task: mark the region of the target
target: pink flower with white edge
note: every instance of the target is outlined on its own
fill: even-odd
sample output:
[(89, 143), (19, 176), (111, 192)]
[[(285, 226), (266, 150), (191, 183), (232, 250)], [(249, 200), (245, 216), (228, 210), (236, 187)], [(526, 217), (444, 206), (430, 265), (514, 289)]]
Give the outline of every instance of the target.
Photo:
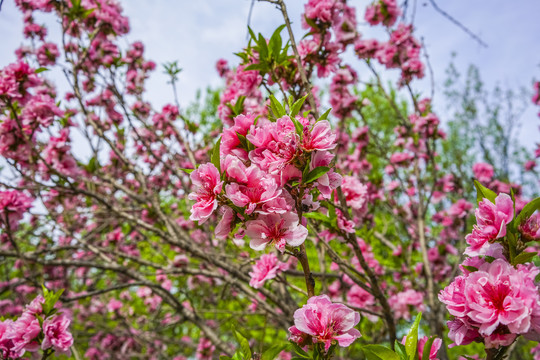
[(537, 273), (530, 272), (526, 267), (521, 266), (516, 269), (503, 259), (498, 259), (490, 263), (486, 263), (480, 267), (478, 271), (472, 273), (467, 277), (464, 288), (464, 293), (468, 310), (467, 317), (471, 320), (479, 324), (479, 333), (485, 336), (491, 335), (501, 324), (507, 326), (510, 332), (517, 334), (525, 333), (529, 330), (532, 310), (539, 296), (534, 280)]
[(245, 170), (245, 184), (232, 183), (225, 186), (227, 196), (232, 202), (235, 205), (239, 207), (246, 207), (245, 213), (249, 215), (255, 211), (258, 205), (262, 205), (274, 199), (280, 195), (282, 191), (278, 186), (274, 178), (270, 176), (268, 176), (256, 166), (254, 164)]
[(41, 327), (38, 320), (33, 313), (23, 313), (12, 325), (6, 332), (6, 338), (11, 340), (13, 345), (11, 350), (15, 352), (25, 351), (34, 352), (40, 348), (36, 338), (41, 333)]
[(272, 279), (276, 277), (279, 271), (283, 270), (287, 265), (279, 261), (277, 256), (273, 253), (262, 255), (260, 259), (253, 265), (253, 271), (249, 273), (251, 279), (249, 285), (257, 289), (264, 285), (265, 281)]
[(327, 352), (335, 339), (341, 347), (348, 347), (361, 335), (359, 331), (354, 328), (360, 321), (360, 314), (342, 304), (332, 302), (327, 295), (312, 296), (303, 307), (295, 311), (294, 316), (294, 326), (288, 329), (292, 334), (298, 336), (299, 332), (304, 333), (311, 336), (314, 343), (323, 343)]
[(203, 164), (196, 170), (191, 173), (190, 177), (194, 185), (198, 187), (197, 191), (189, 194), (189, 199), (197, 201), (192, 207), (190, 220), (204, 223), (206, 220), (214, 211), (218, 207), (217, 195), (221, 192), (223, 183), (220, 179), (220, 174), (217, 168), (211, 163)]
[(304, 150), (308, 151), (319, 150), (330, 150), (335, 148), (336, 144), (336, 134), (332, 130), (330, 124), (327, 120), (323, 120), (315, 123), (310, 131), (304, 127), (303, 142), (302, 146)]
[(70, 355), (70, 348), (73, 344), (73, 338), (68, 329), (71, 321), (68, 317), (63, 314), (55, 315), (46, 319), (43, 323), (43, 330), (44, 338), (41, 347), (43, 350), (51, 348), (55, 349), (55, 353), (61, 354)]
[(511, 198), (508, 194), (500, 193), (495, 200), (495, 204), (485, 198), (479, 202), (478, 207), (475, 212), (477, 223), (479, 230), (492, 240), (506, 236), (506, 225), (513, 220), (514, 213), (513, 202)]
[(269, 244), (275, 245), (278, 250), (283, 252), (286, 245), (295, 247), (301, 245), (305, 240), (308, 234), (307, 228), (299, 224), (299, 220), (297, 214), (293, 213), (277, 214), (260, 215), (256, 220), (246, 221), (245, 235), (251, 239), (250, 243), (250, 247), (255, 250), (263, 250)]

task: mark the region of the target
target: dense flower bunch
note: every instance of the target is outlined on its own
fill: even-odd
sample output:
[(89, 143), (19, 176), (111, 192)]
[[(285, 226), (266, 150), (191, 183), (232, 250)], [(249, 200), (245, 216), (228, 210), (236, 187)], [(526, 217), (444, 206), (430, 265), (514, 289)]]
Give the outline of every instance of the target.
[(32, 302), (27, 305), (22, 313), (15, 321), (8, 319), (0, 322), (0, 352), (2, 359), (20, 359), (26, 352), (35, 353), (41, 349), (44, 353), (48, 355), (52, 353), (70, 355), (70, 348), (73, 343), (73, 338), (69, 330), (71, 319), (65, 312), (59, 312), (50, 306), (55, 304), (51, 303), (39, 294)]
[[(464, 253), (471, 256), (465, 260), (461, 267), (463, 275), (459, 276), (439, 294), (439, 299), (443, 302), (454, 319), (448, 323), (450, 331), (449, 336), (456, 345), (464, 345), (475, 341), (484, 342), (487, 349), (511, 345), (519, 334), (534, 339), (539, 338), (540, 322), (540, 290), (535, 279), (540, 272), (532, 263), (525, 262), (535, 253), (521, 253), (520, 257), (515, 255), (516, 249), (512, 241), (522, 244), (537, 236), (538, 227), (536, 216), (525, 219), (514, 217), (514, 203), (508, 194), (500, 194), (494, 199), (483, 198), (479, 203), (475, 213), (477, 223), (466, 239), (468, 246)], [(509, 233), (513, 222), (522, 220), (524, 225), (520, 228), (521, 233)], [(475, 170), (480, 174), (480, 166)]]
[(291, 335), (291, 340), (301, 345), (304, 345), (311, 340), (314, 343), (323, 343), (325, 351), (328, 351), (331, 345), (336, 341), (342, 347), (346, 347), (352, 344), (357, 338), (361, 336), (360, 332), (354, 328), (360, 320), (360, 314), (352, 310), (342, 304), (334, 303), (325, 295), (321, 295), (310, 298), (305, 306), (295, 311), (294, 316), (294, 326), (289, 328)]
[(401, 14), (401, 10), (395, 0), (380, 0), (373, 3), (366, 8), (365, 19), (372, 25), (376, 25), (381, 23), (387, 26), (393, 26), (397, 19)]
[[(234, 125), (224, 130), (220, 139), (220, 144), (216, 149), (216, 164), (210, 163), (204, 164), (191, 173), (191, 179), (198, 189), (189, 196), (196, 201), (191, 210), (191, 220), (205, 222), (219, 206), (225, 213), (216, 228), (216, 236), (225, 238), (238, 222), (244, 224), (234, 235), (237, 240), (247, 235), (250, 239), (250, 248), (261, 251), (268, 245), (273, 245), (282, 253), (287, 245), (293, 247), (301, 245), (307, 237), (307, 228), (300, 222), (298, 211), (305, 206), (308, 210), (318, 206), (313, 201), (312, 191), (317, 191), (324, 197), (328, 198), (333, 190), (341, 184), (341, 177), (329, 168), (334, 155), (328, 151), (336, 146), (335, 137), (327, 120), (316, 121), (297, 116), (292, 119), (286, 115), (272, 121), (264, 118), (257, 118), (253, 115), (239, 115), (234, 120)], [(310, 175), (318, 169), (322, 170), (318, 178), (310, 179)]]

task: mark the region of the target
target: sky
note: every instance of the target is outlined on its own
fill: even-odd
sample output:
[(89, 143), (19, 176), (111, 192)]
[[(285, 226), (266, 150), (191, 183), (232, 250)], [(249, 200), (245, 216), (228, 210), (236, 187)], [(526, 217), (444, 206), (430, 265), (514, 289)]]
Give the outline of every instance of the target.
[[(521, 86), (531, 89), (532, 79), (540, 79), (540, 0), (469, 0), (437, 1), (439, 7), (465, 25), (487, 44), (487, 48), (482, 46), (454, 24), (435, 11), (430, 0), (416, 0), (416, 9), (414, 21), (416, 36), (424, 41), (433, 71), (435, 83), (435, 105), (442, 119), (446, 119), (441, 93), (446, 68), (453, 52), (457, 52), (456, 65), (463, 73), (470, 63), (477, 65), (489, 89), (496, 84), (516, 89)], [(121, 4), (130, 20), (131, 32), (128, 36), (129, 41), (141, 40), (146, 45), (146, 56), (158, 63), (158, 69), (151, 77), (148, 89), (148, 97), (156, 107), (173, 101), (173, 95), (159, 64), (176, 60), (183, 69), (179, 79), (180, 104), (185, 106), (194, 99), (196, 91), (206, 87), (223, 85), (215, 70), (215, 63), (220, 58), (224, 58), (234, 65), (238, 60), (233, 53), (242, 49), (246, 44), (247, 23), (251, 0), (121, 0)], [(15, 60), (14, 51), (22, 42), (22, 18), (12, 0), (5, 0), (0, 16), (0, 68)], [(280, 12), (270, 3), (255, 1), (250, 23), (254, 31), (270, 36), (275, 28), (283, 23)], [(539, 124), (535, 109), (531, 106), (522, 118), (523, 125), (521, 133), (524, 142), (531, 143), (540, 139)], [(300, 19), (304, 1), (286, 0), (295, 33), (300, 37), (301, 32)], [(428, 75), (424, 80), (413, 82), (413, 87), (428, 95), (430, 91), (430, 81)], [(349, 4), (359, 9), (358, 20), (363, 23), (363, 10), (370, 1), (358, 0), (349, 0)], [(58, 24), (45, 16), (42, 21), (48, 24), (51, 37), (58, 36)], [(377, 30), (361, 23), (360, 29), (365, 39), (377, 35)], [(351, 58), (352, 67), (358, 66), (360, 78), (364, 75), (360, 63)], [(409, 0), (411, 10), (415, 0)], [(369, 74), (365, 73), (364, 79), (368, 80)]]

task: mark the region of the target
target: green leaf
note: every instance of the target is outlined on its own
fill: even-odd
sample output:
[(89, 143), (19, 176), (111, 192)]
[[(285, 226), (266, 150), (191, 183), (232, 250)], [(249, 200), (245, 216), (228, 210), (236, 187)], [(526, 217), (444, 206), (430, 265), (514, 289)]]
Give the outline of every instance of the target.
[(293, 117), (291, 119), (295, 127), (296, 131), (296, 132), (300, 138), (301, 140), (303, 136), (303, 131), (304, 127), (303, 126), (297, 119)]
[(320, 166), (310, 171), (303, 180), (303, 183), (307, 184), (312, 182), (316, 180), (323, 175), (330, 171), (330, 168), (325, 166)]
[(42, 305), (42, 310), (44, 315), (48, 316), (52, 314), (55, 310), (54, 307), (56, 303), (57, 302), (64, 291), (64, 289), (60, 289), (59, 291), (55, 292), (47, 290), (43, 287), (44, 291), (44, 297), (45, 301)]
[(408, 360), (405, 346), (396, 340), (395, 341), (394, 345), (395, 351), (400, 357), (400, 360)]
[(241, 145), (244, 149), (248, 149), (248, 144), (247, 140), (245, 136), (237, 132), (238, 133), (236, 133)]
[(275, 345), (266, 350), (262, 355), (262, 360), (273, 360), (283, 351), (289, 348), (290, 344), (286, 343), (288, 344)]
[(311, 212), (307, 213), (304, 213), (303, 215), (304, 217), (325, 222), (330, 222), (331, 220), (328, 216), (323, 214), (319, 212)]
[(513, 265), (523, 264), (531, 261), (538, 253), (536, 252), (522, 252), (513, 259), (512, 264)]
[(191, 174), (195, 169), (181, 168), (180, 169), (180, 170), (186, 172), (187, 174)]
[(518, 226), (527, 221), (534, 213), (536, 211), (540, 209), (540, 197), (538, 197), (533, 200), (525, 205), (519, 214), (516, 218), (515, 222), (516, 226)]
[(272, 53), (273, 57), (273, 58), (277, 58), (279, 55), (281, 51), (282, 43), (282, 39), (280, 33), (285, 27), (287, 25), (283, 24), (276, 29), (272, 35), (269, 41), (269, 50), (271, 55)]
[(333, 108), (330, 108), (322, 114), (317, 121), (326, 120), (327, 120), (328, 116), (332, 109)]
[(100, 166), (96, 156), (95, 156), (91, 158), (85, 168), (90, 174), (96, 173), (95, 172)]
[(248, 30), (251, 37), (254, 41), (257, 41), (257, 38), (255, 34), (252, 29), (248, 26)]
[(266, 41), (266, 40), (261, 33), (259, 33), (257, 42), (259, 54), (260, 55), (259, 57), (260, 61), (264, 60), (268, 60), (269, 56), (269, 52), (268, 45)]
[(294, 350), (297, 355), (303, 358), (305, 358), (309, 359), (310, 358), (309, 354), (305, 351), (299, 346), (295, 343), (293, 342), (289, 343), (291, 344)]
[(478, 204), (482, 199), (486, 198), (493, 203), (495, 203), (495, 199), (497, 196), (497, 194), (491, 190), (482, 185), (481, 183), (474, 179), (474, 183), (477, 190), (477, 200)]
[(211, 161), (213, 165), (217, 168), (219, 173), (221, 174), (220, 161), (220, 150), (221, 136), (217, 141), (213, 149), (211, 156)]
[(289, 116), (292, 118), (295, 118), (298, 114), (308, 95), (306, 93), (306, 95), (298, 100), (293, 104), (290, 107), (290, 112)]
[(235, 336), (237, 340), (239, 343), (242, 355), (244, 360), (250, 360), (252, 356), (251, 350), (250, 349), (248, 340), (237, 331), (234, 331)]
[(270, 95), (270, 108), (272, 111), (275, 118), (280, 118), (285, 115), (286, 115), (286, 111), (285, 109), (279, 101), (272, 95)]
[(231, 358), (229, 356), (221, 355), (219, 356), (219, 360), (231, 360)]
[(423, 313), (419, 313), (416, 318), (407, 336), (405, 346), (407, 355), (409, 360), (413, 360), (417, 358), (418, 354), (417, 352), (418, 334), (418, 330), (419, 324)]
[(362, 349), (365, 355), (367, 360), (400, 360), (400, 356), (390, 349), (384, 346), (380, 345), (367, 345), (362, 347)]
[(36, 75), (37, 74), (47, 71), (49, 71), (49, 69), (44, 67), (41, 67), (35, 70)]
[(437, 337), (435, 336), (431, 336), (427, 341), (424, 346), (423, 352), (422, 355), (422, 359), (429, 359), (430, 357), (430, 353), (432, 345), (434, 341)]
[(461, 266), (470, 272), (474, 272), (478, 271), (478, 268), (471, 266), (465, 265), (463, 265)]

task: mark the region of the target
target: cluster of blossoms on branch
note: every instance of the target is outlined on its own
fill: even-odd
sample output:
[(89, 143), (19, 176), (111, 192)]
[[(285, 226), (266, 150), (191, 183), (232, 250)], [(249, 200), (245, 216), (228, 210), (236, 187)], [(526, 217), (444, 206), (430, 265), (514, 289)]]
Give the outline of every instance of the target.
[(73, 337), (69, 330), (71, 320), (69, 314), (59, 309), (55, 304), (61, 293), (53, 293), (45, 290), (45, 296), (39, 295), (30, 302), (24, 309), (21, 315), (14, 321), (10, 319), (0, 321), (0, 354), (2, 359), (8, 360), (21, 358), (26, 352), (35, 353), (41, 349), (43, 352), (43, 360), (52, 354), (61, 354), (70, 355), (70, 348), (73, 344)]
[(189, 197), (196, 201), (192, 208), (190, 219), (202, 223), (217, 209), (223, 213), (221, 221), (216, 227), (216, 238), (221, 239), (226, 238), (232, 230), (236, 230), (234, 236), (238, 241), (247, 235), (250, 239), (250, 247), (255, 250), (262, 250), (268, 245), (273, 245), (282, 253), (286, 246), (297, 247), (303, 243), (307, 235), (305, 224), (300, 224), (299, 209), (314, 210), (319, 206), (311, 192), (317, 189), (323, 198), (329, 198), (332, 191), (341, 184), (341, 176), (330, 169), (334, 155), (328, 151), (335, 147), (335, 137), (327, 120), (312, 121), (297, 115), (279, 117), (273, 121), (252, 115), (240, 115), (234, 118), (234, 125), (224, 130), (214, 152), (215, 163), (205, 163), (191, 173), (191, 179), (198, 189)]
[(475, 213), (476, 221), (472, 233), (466, 236), (468, 246), (464, 252), (469, 256), (461, 265), (462, 275), (455, 278), (453, 282), (439, 294), (439, 299), (443, 302), (454, 319), (448, 323), (450, 339), (457, 345), (465, 345), (475, 341), (484, 342), (487, 349), (511, 345), (519, 335), (536, 340), (540, 338), (540, 289), (537, 284), (536, 277), (540, 272), (538, 268), (529, 262), (536, 252), (524, 252), (527, 242), (540, 239), (539, 234), (538, 215), (533, 215), (538, 199), (525, 206), (519, 216), (515, 216), (513, 199), (508, 195), (503, 193), (496, 196), (477, 182), (478, 189), (489, 196), (480, 200)]

